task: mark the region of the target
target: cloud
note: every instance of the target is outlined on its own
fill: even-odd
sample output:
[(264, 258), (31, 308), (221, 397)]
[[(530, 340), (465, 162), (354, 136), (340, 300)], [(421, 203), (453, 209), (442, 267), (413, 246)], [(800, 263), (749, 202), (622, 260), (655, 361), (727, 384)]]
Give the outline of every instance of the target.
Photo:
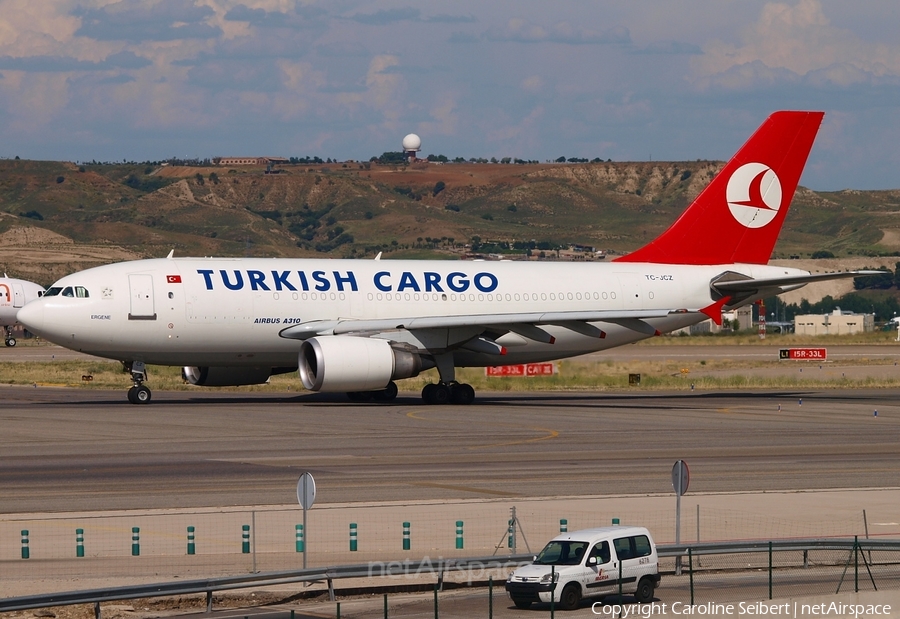
[(650, 54), (673, 55), (700, 55), (704, 51), (698, 46), (693, 44), (675, 41), (662, 41), (653, 43), (641, 48), (634, 49), (631, 53), (636, 54)]
[(461, 32), (457, 31), (450, 34), (447, 40), (448, 43), (463, 44), (470, 44), (479, 42), (482, 39), (478, 36), (470, 33)]
[(533, 23), (521, 18), (510, 18), (504, 28), (491, 28), (484, 34), (489, 41), (527, 43), (558, 43), (572, 45), (627, 44), (631, 42), (630, 34), (627, 28), (621, 27), (615, 27), (599, 32), (573, 26), (567, 22), (559, 22), (548, 28)]
[(229, 59), (224, 61), (218, 60), (211, 60), (193, 67), (188, 72), (188, 81), (192, 85), (217, 91), (228, 90), (238, 90), (262, 92), (275, 92), (281, 87), (280, 72), (270, 63), (262, 63), (252, 60), (237, 60)]
[(474, 23), (478, 20), (473, 16), (457, 16), (445, 14), (441, 14), (423, 18), (422, 21), (434, 23)]
[(348, 18), (361, 24), (372, 25), (385, 25), (405, 21), (418, 20), (420, 16), (420, 10), (413, 8), (408, 7), (404, 8), (388, 9), (378, 11), (374, 13), (356, 13)]
[(295, 6), (292, 12), (270, 11), (260, 8), (253, 8), (240, 4), (230, 9), (224, 16), (224, 20), (245, 22), (252, 26), (260, 28), (289, 28), (293, 29), (313, 27), (319, 18), (328, 14), (325, 10), (314, 6)]
[(74, 58), (58, 56), (0, 57), (0, 69), (31, 72), (45, 72), (60, 73), (76, 71), (103, 71), (115, 69), (139, 69), (153, 64), (147, 59), (139, 56), (129, 51), (123, 51), (109, 56), (103, 61), (95, 62), (78, 60)]
[(78, 9), (71, 14), (81, 18), (82, 26), (74, 33), (78, 36), (91, 38), (102, 41), (129, 41), (133, 42), (156, 41), (174, 41), (188, 39), (205, 39), (218, 37), (223, 33), (220, 27), (209, 24), (208, 20), (214, 16), (214, 10), (207, 6), (199, 6), (192, 0), (166, 0), (162, 2), (152, 3), (142, 0), (123, 0), (99, 9)]
[(342, 58), (363, 57), (368, 56), (368, 49), (357, 41), (342, 41), (318, 45), (315, 49), (316, 53), (321, 57)]
[(748, 90), (778, 82), (789, 84), (800, 81), (813, 87), (829, 84), (847, 87), (853, 84), (876, 84), (890, 77), (900, 77), (900, 46), (874, 43), (861, 38), (851, 31), (833, 26), (824, 14), (820, 0), (799, 0), (796, 5), (771, 2), (764, 5), (758, 20), (746, 27), (737, 44), (718, 40), (711, 41), (703, 47), (703, 54), (692, 60), (694, 82), (702, 88), (713, 87)]

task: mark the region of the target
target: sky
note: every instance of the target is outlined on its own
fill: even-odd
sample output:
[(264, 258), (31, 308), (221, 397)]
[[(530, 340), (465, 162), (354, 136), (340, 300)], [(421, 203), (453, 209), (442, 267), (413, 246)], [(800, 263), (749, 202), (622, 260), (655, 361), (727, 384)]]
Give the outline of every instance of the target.
[(728, 159), (771, 112), (780, 109), (824, 109), (826, 115), (801, 183), (815, 190), (900, 189), (900, 1), (790, 0), (601, 0), (309, 1), (287, 0), (0, 0), (0, 157), (76, 161), (137, 161), (225, 156), (313, 156), (361, 160), (399, 149), (403, 136), (412, 132), (422, 137), (422, 154), (548, 161), (561, 156), (619, 161)]

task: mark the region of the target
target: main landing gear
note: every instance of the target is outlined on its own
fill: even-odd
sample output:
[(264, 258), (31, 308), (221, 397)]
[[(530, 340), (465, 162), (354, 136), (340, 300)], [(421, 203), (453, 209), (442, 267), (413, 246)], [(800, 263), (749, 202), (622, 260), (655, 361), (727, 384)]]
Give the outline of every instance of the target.
[(425, 403), (431, 405), (455, 404), (464, 405), (471, 404), (475, 398), (475, 391), (469, 384), (459, 383), (455, 380), (455, 367), (452, 353), (435, 356), (435, 361), (440, 377), (440, 383), (426, 385), (422, 391), (422, 398)]
[(12, 330), (10, 326), (5, 326), (5, 345), (8, 347), (12, 347), (16, 346), (16, 339), (12, 335)]
[(142, 383), (147, 379), (147, 374), (145, 366), (143, 362), (136, 361), (125, 365), (125, 370), (131, 373), (133, 385), (127, 392), (127, 396), (130, 403), (135, 404), (148, 404), (151, 400), (151, 390)]
[(431, 405), (456, 404), (464, 405), (471, 404), (475, 398), (475, 393), (474, 388), (467, 384), (454, 382), (449, 384), (442, 382), (425, 385), (422, 391), (422, 398), (425, 403)]

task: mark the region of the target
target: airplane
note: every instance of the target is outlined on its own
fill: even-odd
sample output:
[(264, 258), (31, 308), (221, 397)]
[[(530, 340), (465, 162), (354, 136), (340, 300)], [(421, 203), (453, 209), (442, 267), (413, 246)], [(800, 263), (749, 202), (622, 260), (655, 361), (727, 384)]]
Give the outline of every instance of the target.
[(63, 347), (123, 362), (133, 381), (127, 399), (136, 405), (150, 402), (146, 365), (182, 366), (185, 381), (200, 386), (233, 386), (265, 383), (272, 375), (298, 370), (303, 387), (314, 392), (346, 392), (353, 401), (392, 401), (398, 392), (396, 381), (436, 367), (441, 380), (423, 387), (422, 398), (428, 404), (470, 404), (476, 396), (472, 386), (455, 381), (455, 369), (554, 360), (617, 347), (711, 319), (720, 323), (722, 312), (820, 280), (857, 276), (871, 272), (815, 273), (767, 264), (822, 120), (824, 112), (782, 111), (771, 114), (668, 230), (642, 248), (607, 263), (395, 261), (334, 259), (174, 258), (140, 260), (100, 266), (61, 278), (39, 299), (20, 309), (18, 318), (29, 330)]
[(4, 330), (4, 338), (6, 347), (14, 347), (18, 343), (12, 333), (12, 328), (17, 322), (17, 313), (25, 304), (41, 296), (44, 292), (44, 287), (29, 281), (8, 277), (5, 273), (0, 280), (0, 325)]

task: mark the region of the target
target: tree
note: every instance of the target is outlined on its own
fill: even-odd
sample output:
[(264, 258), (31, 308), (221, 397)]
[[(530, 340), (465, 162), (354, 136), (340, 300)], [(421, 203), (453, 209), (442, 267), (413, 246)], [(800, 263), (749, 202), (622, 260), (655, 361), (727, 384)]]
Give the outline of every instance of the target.
[(825, 250), (817, 250), (811, 254), (811, 258), (816, 259), (823, 259), (834, 258), (835, 256), (831, 251)]
[(442, 181), (437, 181), (433, 189), (433, 196), (435, 196), (445, 189), (445, 183)]

